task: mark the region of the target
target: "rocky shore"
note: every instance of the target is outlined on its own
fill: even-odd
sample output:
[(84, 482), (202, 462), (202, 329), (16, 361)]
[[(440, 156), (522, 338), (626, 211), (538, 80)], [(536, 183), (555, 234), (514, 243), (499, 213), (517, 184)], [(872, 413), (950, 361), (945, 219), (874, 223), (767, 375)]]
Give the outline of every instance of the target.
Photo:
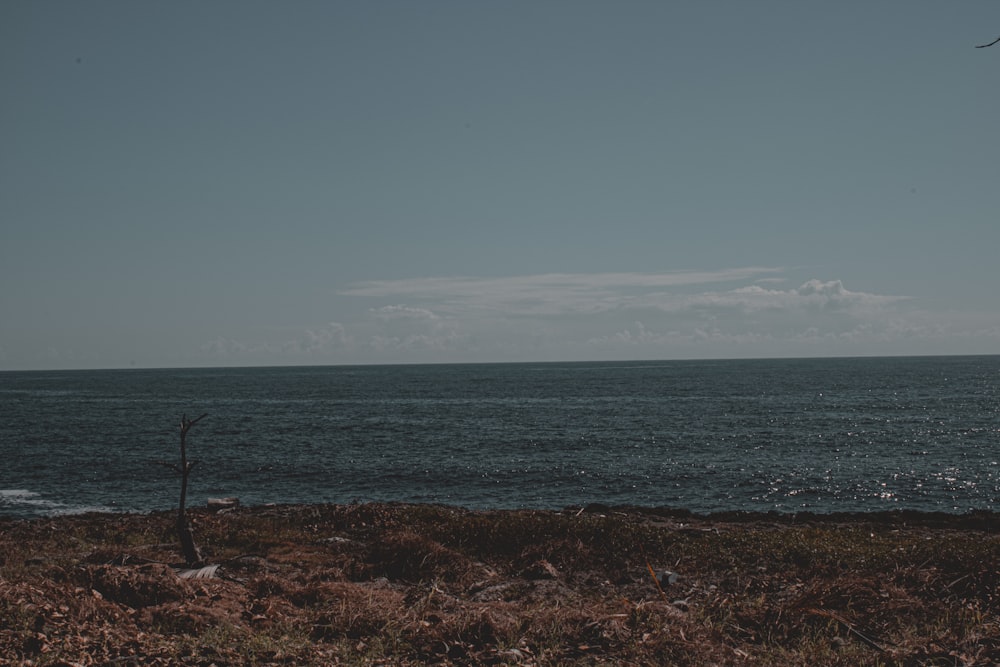
[(630, 665), (974, 665), (1000, 663), (1000, 515), (984, 512), (961, 515), (906, 513), (839, 515), (726, 514), (700, 517), (679, 511), (592, 506), (554, 511), (469, 511), (440, 505), (358, 504), (204, 508), (188, 512), (205, 562), (182, 565), (173, 514), (93, 514), (30, 520), (0, 519), (0, 663), (23, 665)]

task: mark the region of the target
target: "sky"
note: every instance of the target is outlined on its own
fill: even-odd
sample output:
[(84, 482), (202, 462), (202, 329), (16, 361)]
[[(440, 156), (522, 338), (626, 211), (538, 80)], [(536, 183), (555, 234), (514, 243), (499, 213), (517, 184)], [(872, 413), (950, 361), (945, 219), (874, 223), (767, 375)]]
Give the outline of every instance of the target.
[(9, 0), (0, 11), (0, 370), (106, 368), (965, 354), (1000, 354), (1000, 46), (975, 49), (1000, 35), (1000, 2), (903, 0), (822, 2), (807, 0), (516, 1), (76, 2)]

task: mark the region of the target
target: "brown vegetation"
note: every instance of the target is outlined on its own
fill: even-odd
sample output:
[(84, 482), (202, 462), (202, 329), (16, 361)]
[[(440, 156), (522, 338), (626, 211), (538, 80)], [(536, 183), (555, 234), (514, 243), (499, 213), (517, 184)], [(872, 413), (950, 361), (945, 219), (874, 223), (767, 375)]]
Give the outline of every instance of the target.
[(831, 517), (730, 514), (699, 518), (682, 512), (596, 507), (562, 511), (468, 511), (441, 506), (365, 504), (244, 508), (217, 514), (204, 510), (191, 511), (206, 562), (221, 564), (213, 579), (178, 577), (176, 523), (169, 515), (90, 515), (33, 520), (0, 520), (0, 663), (35, 665), (587, 665), (610, 664), (645, 665), (937, 665), (992, 664), (1000, 659), (1000, 539), (994, 534), (998, 516), (986, 513), (960, 517), (903, 513)]

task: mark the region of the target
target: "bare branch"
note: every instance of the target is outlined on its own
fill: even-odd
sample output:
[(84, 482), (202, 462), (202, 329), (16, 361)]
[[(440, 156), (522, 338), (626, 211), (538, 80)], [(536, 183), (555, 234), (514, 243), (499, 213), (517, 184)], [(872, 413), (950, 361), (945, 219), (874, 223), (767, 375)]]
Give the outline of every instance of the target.
[(208, 415), (205, 413), (192, 420), (187, 419), (186, 415), (182, 415), (181, 425), (181, 429), (182, 435), (187, 433), (187, 432), (191, 427), (202, 419)]
[(995, 40), (987, 44), (978, 45), (974, 48), (984, 48), (992, 46), (998, 43), (1000, 43), (1000, 37), (999, 37)]

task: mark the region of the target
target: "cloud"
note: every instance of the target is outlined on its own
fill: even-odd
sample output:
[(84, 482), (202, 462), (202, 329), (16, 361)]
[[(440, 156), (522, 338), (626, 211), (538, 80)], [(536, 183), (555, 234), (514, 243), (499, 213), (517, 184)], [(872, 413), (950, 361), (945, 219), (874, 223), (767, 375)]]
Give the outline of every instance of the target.
[(331, 322), (320, 328), (307, 328), (301, 335), (286, 342), (282, 346), (284, 351), (295, 353), (313, 354), (329, 352), (334, 349), (346, 346), (351, 343), (351, 338), (343, 325), (337, 322)]
[(201, 345), (201, 351), (211, 356), (222, 357), (227, 357), (235, 355), (242, 355), (260, 350), (258, 346), (253, 346), (235, 339), (219, 336)]
[(779, 269), (753, 267), (715, 271), (652, 273), (546, 274), (492, 278), (429, 278), (364, 282), (343, 289), (338, 320), (318, 327), (306, 327), (283, 339), (249, 343), (219, 337), (204, 347), (211, 355), (242, 359), (242, 363), (350, 363), (645, 358), (925, 353), (944, 341), (968, 340), (968, 349), (999, 339), (997, 317), (965, 321), (915, 309), (912, 297), (848, 289), (842, 280), (810, 279), (783, 290), (778, 283), (787, 279)]
[(452, 331), (441, 334), (422, 334), (388, 335), (377, 334), (371, 337), (368, 342), (371, 348), (376, 351), (391, 351), (395, 352), (406, 351), (412, 352), (417, 351), (440, 351), (457, 350), (465, 339), (456, 332)]
[(219, 336), (201, 345), (201, 352), (215, 358), (269, 359), (274, 358), (280, 359), (287, 356), (318, 355), (325, 354), (349, 347), (353, 341), (345, 326), (337, 322), (331, 322), (320, 327), (304, 328), (290, 337), (280, 340), (248, 341)]
[(668, 346), (687, 346), (707, 343), (744, 346), (749, 344), (774, 343), (774, 336), (766, 332), (746, 332), (726, 331), (718, 326), (700, 326), (696, 324), (666, 331), (657, 331), (650, 328), (640, 321), (635, 321), (632, 327), (616, 332), (609, 336), (592, 337), (586, 341), (589, 346), (608, 348), (623, 346), (638, 348), (642, 347), (653, 349)]
[(460, 294), (474, 296), (535, 290), (545, 288), (568, 289), (606, 289), (618, 287), (665, 287), (742, 280), (746, 280), (759, 275), (780, 272), (779, 268), (748, 267), (713, 271), (681, 271), (654, 273), (623, 272), (580, 274), (555, 273), (491, 278), (459, 277), (434, 277), (400, 280), (368, 281), (357, 284), (341, 292), (346, 295), (361, 296), (387, 296), (391, 295), (429, 297)]
[[(654, 273), (545, 274), (494, 278), (433, 278), (366, 282), (346, 288), (340, 294), (371, 299), (393, 299), (397, 303), (370, 308), (369, 313), (378, 331), (369, 337), (371, 347), (382, 349), (522, 349), (573, 356), (632, 354), (668, 356), (681, 347), (692, 354), (713, 348), (708, 354), (729, 354), (728, 350), (765, 350), (767, 355), (788, 345), (881, 343), (914, 328), (898, 307), (910, 297), (849, 290), (841, 280), (810, 279), (793, 288), (781, 289), (775, 284), (787, 280), (777, 268), (752, 267), (735, 269)], [(722, 283), (732, 283), (727, 289), (717, 289)]]
[(750, 267), (713, 271), (686, 271), (650, 273), (545, 274), (488, 278), (460, 277), (435, 277), (406, 280), (371, 281), (359, 283), (341, 291), (340, 295), (360, 297), (408, 299), (421, 303), (433, 303), (436, 310), (449, 313), (477, 310), (502, 312), (508, 315), (545, 315), (598, 313), (627, 306), (636, 295), (664, 289), (733, 281), (743, 281), (779, 271), (775, 268)]
[[(548, 274), (494, 278), (426, 278), (411, 280), (373, 281), (359, 284), (342, 291), (343, 295), (358, 297), (408, 299), (413, 305), (396, 304), (374, 309), (372, 314), (381, 319), (434, 319), (437, 311), (455, 318), (492, 314), (507, 317), (554, 317), (564, 315), (596, 315), (621, 311), (652, 310), (671, 313), (741, 312), (746, 314), (764, 311), (798, 311), (821, 310), (859, 313), (864, 310), (883, 308), (908, 298), (849, 291), (840, 280), (810, 280), (793, 289), (782, 290), (764, 287), (759, 282), (779, 279), (767, 276), (780, 269), (751, 267), (716, 271), (651, 273)], [(725, 291), (692, 289), (716, 283), (755, 280), (754, 284), (737, 286)]]
[(465, 338), (456, 322), (437, 314), (428, 308), (412, 307), (398, 304), (369, 309), (372, 320), (369, 324), (374, 330), (367, 339), (367, 344), (376, 351), (411, 351), (424, 350), (445, 351), (459, 347)]
[(658, 333), (648, 329), (642, 321), (637, 320), (632, 323), (632, 327), (621, 330), (607, 336), (592, 337), (586, 341), (590, 345), (613, 344), (629, 345), (633, 346), (649, 344), (661, 344), (676, 341), (679, 337), (676, 332), (666, 333)]
[(886, 307), (910, 298), (905, 296), (894, 296), (848, 291), (840, 280), (824, 281), (812, 279), (795, 289), (785, 290), (767, 289), (756, 284), (737, 288), (724, 292), (706, 292), (694, 295), (655, 295), (642, 305), (672, 312), (684, 310), (709, 308), (737, 310), (747, 313), (769, 310), (780, 311), (840, 310), (858, 312)]
[(440, 319), (436, 314), (425, 308), (414, 308), (401, 305), (391, 305), (379, 308), (371, 309), (371, 313), (378, 319), (385, 321), (400, 320), (411, 320), (436, 321)]

